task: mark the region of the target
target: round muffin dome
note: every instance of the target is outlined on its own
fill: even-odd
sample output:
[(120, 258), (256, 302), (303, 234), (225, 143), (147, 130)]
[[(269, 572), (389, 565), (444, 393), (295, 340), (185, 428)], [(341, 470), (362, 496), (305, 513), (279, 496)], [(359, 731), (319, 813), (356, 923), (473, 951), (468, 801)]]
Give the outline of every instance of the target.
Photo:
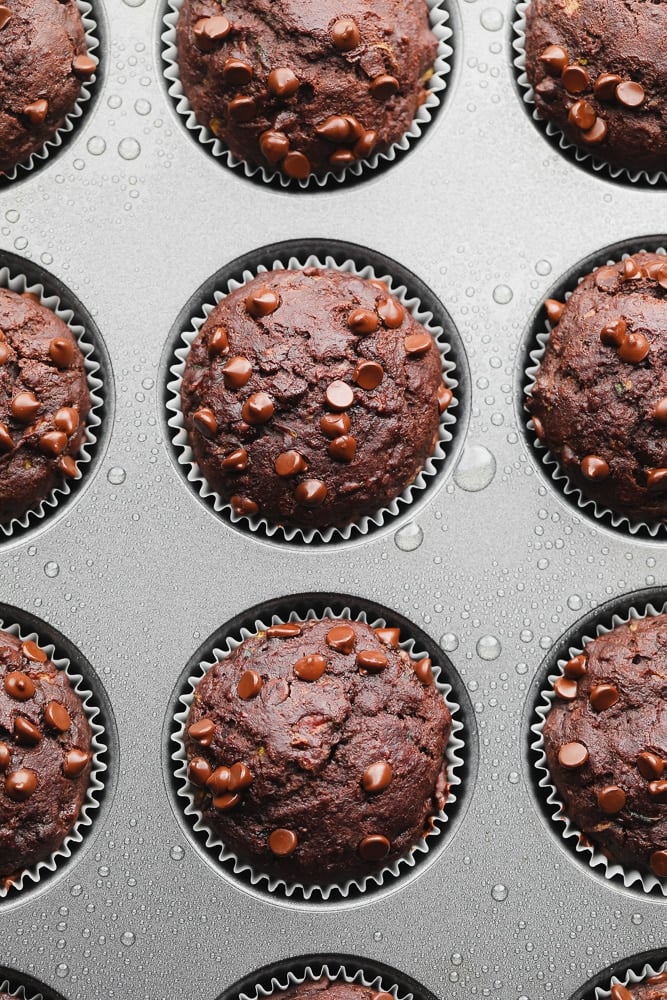
[(412, 483), (437, 443), (440, 412), (451, 403), (452, 394), (442, 381), (441, 357), (434, 339), (389, 292), (382, 282), (366, 280), (352, 274), (317, 268), (264, 273), (225, 297), (210, 314), (188, 354), (181, 392), (184, 420), (196, 461), (208, 484), (240, 515), (263, 517), (272, 524), (303, 527), (342, 526), (381, 509)]
[(560, 462), (563, 470), (584, 496), (632, 520), (657, 524), (667, 521), (667, 331), (667, 256), (640, 252), (614, 265), (603, 266), (584, 278), (564, 305), (551, 299), (545, 304), (553, 327), (534, 385), (530, 388), (526, 405), (532, 416), (536, 434)]
[(554, 123), (574, 144), (614, 166), (626, 168), (631, 171), (667, 172), (667, 4), (642, 0), (577, 0), (532, 0), (526, 14), (526, 74), (534, 91), (536, 107), (543, 118)]
[(563, 676), (555, 681), (555, 698), (543, 728), (544, 748), (551, 777), (563, 802), (564, 811), (574, 826), (611, 860), (623, 866), (667, 878), (667, 713), (664, 693), (667, 664), (667, 615), (630, 621), (588, 643), (583, 652), (566, 663)]
[(406, 133), (425, 97), (425, 87), (436, 56), (437, 41), (430, 30), (425, 0), (353, 0), (341, 6), (338, 0), (315, 0), (306, 4), (296, 0), (230, 0), (222, 7), (214, 0), (184, 0), (177, 26), (177, 50), (181, 83), (198, 121), (219, 138), (238, 159), (299, 179), (340, 169), (388, 148)]
[(71, 330), (60, 318), (29, 294), (22, 295), (0, 288), (0, 523), (6, 523), (37, 507), (64, 478), (77, 476), (76, 458), (85, 439), (85, 422), (91, 403), (82, 353)]
[(82, 83), (96, 72), (96, 62), (87, 55), (85, 32), (75, 0), (1, 0), (0, 5), (0, 172), (8, 172), (17, 165), (24, 162), (54, 136), (74, 107), (79, 97)]
[(86, 794), (91, 765), (91, 731), (80, 699), (71, 687), (66, 673), (56, 668), (41, 648), (31, 641), (23, 641), (9, 633), (0, 631), (0, 879), (8, 883), (23, 870), (47, 859), (60, 848), (76, 822)]
[(372, 874), (406, 854), (429, 830), (430, 817), (444, 807), (449, 792), (446, 753), (452, 720), (445, 702), (433, 683), (430, 660), (413, 661), (399, 646), (399, 629), (376, 629), (356, 621), (322, 619), (275, 625), (245, 640), (224, 660), (214, 665), (198, 683), (185, 727), (184, 739), (195, 805), (208, 827), (219, 835), (227, 848), (258, 871), (303, 884), (329, 884)]

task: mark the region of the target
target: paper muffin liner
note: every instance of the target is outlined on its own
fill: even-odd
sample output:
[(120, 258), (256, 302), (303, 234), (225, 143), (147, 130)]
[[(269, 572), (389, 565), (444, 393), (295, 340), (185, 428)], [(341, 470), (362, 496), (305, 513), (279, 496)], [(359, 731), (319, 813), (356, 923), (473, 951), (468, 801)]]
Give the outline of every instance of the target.
[[(525, 402), (532, 392), (551, 334), (552, 326), (547, 319), (544, 330), (538, 333), (532, 341), (538, 345), (529, 352), (530, 364), (524, 371), (523, 390), (526, 425), (531, 434), (531, 444), (553, 481), (568, 499), (573, 500), (578, 508), (597, 519), (609, 521), (614, 527), (627, 530), (631, 534), (646, 533), (654, 538), (667, 536), (667, 523), (650, 523), (643, 521), (632, 520), (628, 516), (604, 506), (593, 498), (585, 496), (580, 487), (571, 480), (559, 459), (537, 436), (531, 416), (525, 408)], [(624, 260), (636, 253), (647, 252), (667, 255), (667, 250), (661, 246), (656, 249), (643, 248), (623, 253), (620, 259)], [(594, 267), (617, 264), (618, 260), (608, 259), (604, 263)], [(562, 297), (566, 302), (571, 297), (573, 289), (569, 289)], [(577, 277), (576, 285), (579, 285), (590, 272)]]
[(52, 643), (42, 643), (37, 632), (24, 632), (18, 624), (0, 621), (0, 629), (17, 637), (21, 642), (33, 641), (47, 654), (48, 658), (58, 670), (64, 670), (70, 682), (71, 688), (78, 695), (91, 730), (91, 768), (87, 791), (77, 820), (59, 848), (45, 860), (23, 870), (10, 879), (0, 878), (0, 900), (25, 888), (30, 883), (37, 883), (45, 876), (56, 871), (62, 861), (71, 857), (75, 845), (81, 843), (88, 828), (92, 825), (95, 812), (100, 807), (100, 793), (104, 790), (103, 776), (108, 768), (103, 758), (108, 749), (105, 740), (105, 731), (101, 721), (100, 711), (94, 703), (92, 691), (86, 686), (85, 678), (77, 672), (68, 657), (56, 655), (56, 646)]
[[(370, 620), (364, 611), (354, 614), (348, 606), (338, 613), (327, 607), (320, 614), (311, 608), (302, 617), (294, 611), (286, 618), (273, 614), (268, 623), (256, 618), (253, 631), (243, 627), (237, 636), (225, 638), (225, 646), (212, 649), (210, 658), (200, 662), (198, 672), (186, 679), (187, 690), (178, 699), (183, 708), (174, 715), (175, 727), (171, 739), (177, 747), (171, 757), (177, 782), (177, 794), (184, 804), (184, 814), (194, 820), (192, 827), (195, 832), (205, 834), (205, 845), (223, 865), (252, 886), (279, 892), (289, 898), (330, 901), (334, 897), (347, 898), (352, 890), (363, 893), (374, 886), (379, 887), (414, 868), (420, 856), (428, 853), (434, 841), (441, 836), (443, 827), (448, 821), (447, 808), (458, 799), (452, 789), (462, 783), (457, 771), (463, 764), (461, 752), (465, 745), (459, 735), (463, 729), (460, 705), (452, 699), (453, 690), (450, 684), (440, 678), (441, 668), (433, 664), (435, 683), (452, 716), (452, 728), (446, 751), (449, 792), (444, 808), (430, 817), (430, 830), (403, 856), (379, 871), (365, 876), (322, 885), (291, 882), (257, 869), (227, 848), (219, 834), (208, 826), (196, 807), (192, 788), (187, 772), (188, 763), (184, 741), (186, 723), (198, 684), (204, 676), (217, 662), (224, 661), (242, 642), (272, 625), (321, 619), (352, 620), (365, 623), (374, 628), (386, 627), (385, 618)], [(412, 637), (400, 640), (399, 648), (405, 650), (413, 661), (423, 658)]]
[[(27, 293), (36, 296), (40, 303), (58, 316), (71, 330), (83, 355), (91, 406), (86, 421), (85, 436), (78, 454), (75, 458), (77, 465), (77, 474), (73, 479), (80, 480), (83, 474), (81, 468), (91, 462), (97, 440), (97, 430), (102, 422), (101, 413), (104, 401), (101, 394), (103, 383), (100, 377), (101, 368), (95, 356), (95, 346), (85, 327), (74, 322), (74, 311), (62, 305), (59, 296), (47, 292), (41, 283), (29, 283), (28, 278), (21, 273), (13, 275), (7, 267), (0, 267), (0, 287), (21, 294)], [(64, 478), (36, 507), (29, 510), (21, 517), (0, 525), (0, 540), (11, 537), (16, 530), (25, 528), (44, 517), (56, 508), (62, 499), (70, 495), (72, 491), (69, 478)]]
[[(380, 274), (370, 265), (361, 268), (349, 258), (339, 265), (329, 254), (322, 259), (311, 253), (304, 261), (295, 257), (274, 260), (270, 268), (260, 265), (256, 271), (244, 269), (242, 282), (230, 278), (225, 289), (214, 292), (213, 303), (204, 303), (200, 314), (192, 318), (191, 326), (180, 334), (183, 345), (175, 350), (176, 361), (168, 368), (173, 377), (167, 387), (169, 394), (165, 407), (174, 415), (168, 419), (178, 463), (182, 468), (188, 482), (194, 484), (201, 498), (212, 502), (213, 509), (234, 524), (241, 524), (253, 532), (261, 530), (270, 538), (278, 537), (290, 542), (295, 540), (307, 543), (314, 541), (349, 540), (355, 533), (365, 535), (373, 527), (382, 527), (386, 520), (398, 515), (402, 507), (411, 503), (415, 495), (426, 488), (446, 458), (445, 445), (452, 440), (451, 427), (456, 421), (455, 411), (457, 407), (455, 364), (447, 358), (452, 349), (446, 341), (443, 327), (435, 323), (433, 314), (424, 308), (417, 297), (409, 297), (406, 286), (397, 284), (390, 274)], [(296, 270), (308, 267), (327, 268), (353, 274), (365, 279), (381, 280), (419, 323), (433, 335), (441, 356), (443, 381), (455, 395), (448, 409), (440, 415), (437, 441), (434, 449), (413, 481), (389, 504), (370, 515), (366, 515), (344, 527), (332, 526), (317, 528), (277, 525), (260, 516), (239, 515), (207, 482), (194, 457), (185, 426), (181, 403), (181, 387), (189, 350), (200, 329), (216, 305), (228, 294), (268, 270)]]
[(594, 634), (583, 635), (581, 644), (568, 647), (567, 655), (557, 659), (557, 672), (550, 673), (545, 681), (550, 687), (541, 691), (541, 702), (534, 710), (540, 721), (532, 724), (530, 728), (535, 737), (531, 744), (531, 750), (537, 755), (533, 766), (541, 776), (538, 782), (539, 788), (544, 790), (554, 826), (559, 827), (562, 838), (591, 869), (600, 871), (606, 880), (622, 881), (625, 888), (641, 889), (646, 893), (667, 895), (667, 879), (660, 879), (652, 873), (626, 867), (609, 859), (566, 815), (564, 804), (552, 780), (544, 746), (543, 732), (545, 723), (556, 697), (553, 685), (559, 676), (563, 676), (564, 666), (568, 660), (583, 653), (587, 645), (595, 639), (632, 620), (639, 620), (667, 613), (667, 602), (657, 608), (650, 602), (639, 609), (632, 605), (624, 614), (613, 613), (610, 624), (601, 622), (596, 625)]
[(169, 94), (185, 126), (210, 153), (231, 168), (241, 169), (247, 178), (259, 178), (267, 183), (278, 182), (283, 188), (300, 189), (314, 188), (359, 177), (373, 171), (380, 165), (393, 163), (399, 155), (406, 152), (422, 134), (441, 104), (447, 84), (446, 78), (451, 69), (450, 60), (454, 50), (449, 43), (453, 33), (449, 25), (450, 13), (444, 5), (445, 0), (425, 0), (428, 10), (430, 27), (438, 42), (432, 75), (428, 80), (425, 100), (419, 107), (408, 131), (395, 143), (386, 150), (338, 170), (331, 170), (320, 176), (312, 174), (305, 180), (294, 180), (269, 166), (255, 166), (233, 155), (209, 129), (197, 122), (195, 115), (181, 85), (176, 46), (176, 26), (183, 0), (167, 0), (167, 10), (163, 18), (162, 53)]
[[(73, 131), (78, 120), (83, 115), (86, 104), (91, 100), (97, 72), (87, 80), (82, 81), (79, 96), (72, 110), (66, 117), (57, 132), (26, 159), (9, 170), (0, 174), (0, 180), (13, 181), (42, 164), (63, 144), (64, 137)], [(100, 46), (97, 34), (97, 23), (93, 16), (93, 6), (86, 0), (76, 0), (78, 10), (81, 15), (88, 55), (92, 58), (97, 58), (95, 51)]]
[(17, 1000), (44, 1000), (42, 992), (35, 993), (31, 992), (27, 992), (25, 987), (22, 984), (17, 987), (13, 987), (9, 980), (6, 979), (0, 982), (0, 994), (4, 993), (17, 998)]
[(648, 172), (646, 169), (632, 170), (626, 167), (614, 166), (593, 152), (582, 148), (569, 139), (556, 124), (544, 118), (536, 107), (533, 89), (528, 80), (526, 69), (525, 35), (526, 31), (526, 12), (530, 5), (531, 0), (517, 0), (513, 25), (514, 38), (512, 44), (513, 48), (517, 54), (514, 60), (517, 81), (524, 103), (530, 108), (533, 120), (541, 130), (565, 152), (573, 156), (577, 163), (584, 165), (597, 173), (606, 173), (612, 180), (646, 183), (652, 186), (667, 183), (667, 172), (663, 171)]
[(414, 994), (403, 989), (389, 978), (376, 974), (375, 976), (361, 968), (348, 970), (343, 962), (326, 960), (316, 965), (307, 965), (301, 972), (287, 970), (280, 975), (272, 975), (269, 987), (258, 982), (254, 990), (238, 993), (238, 1000), (264, 1000), (277, 994), (275, 1000), (280, 1000), (280, 993), (308, 981), (313, 983), (325, 978), (333, 982), (341, 981), (366, 987), (381, 992), (389, 993), (395, 1000), (414, 1000)]
[(617, 974), (612, 976), (608, 987), (596, 987), (594, 995), (595, 1000), (611, 1000), (611, 988), (615, 985), (621, 985), (630, 989), (634, 986), (645, 982), (646, 979), (659, 976), (663, 974), (667, 971), (667, 960), (661, 963), (644, 963), (638, 971), (631, 967), (620, 978)]

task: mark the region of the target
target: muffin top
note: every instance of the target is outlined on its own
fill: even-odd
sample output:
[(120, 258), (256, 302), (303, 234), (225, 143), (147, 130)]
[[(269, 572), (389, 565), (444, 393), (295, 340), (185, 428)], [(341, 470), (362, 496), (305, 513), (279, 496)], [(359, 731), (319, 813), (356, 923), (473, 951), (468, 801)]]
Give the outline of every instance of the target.
[(229, 0), (222, 10), (217, 0), (184, 0), (177, 25), (177, 47), (181, 83), (199, 123), (212, 130), (238, 159), (300, 179), (338, 169), (388, 148), (406, 133), (425, 94), (425, 86), (435, 58), (437, 42), (429, 27), (426, 0), (351, 0), (342, 6), (337, 0), (319, 0), (305, 4), (300, 0)]
[(411, 484), (437, 443), (440, 411), (451, 403), (452, 393), (442, 382), (441, 358), (434, 339), (389, 292), (385, 284), (332, 270), (309, 268), (299, 271), (277, 271), (263, 274), (226, 296), (212, 312), (189, 350), (182, 386), (182, 409), (194, 456), (207, 482), (240, 515), (258, 515), (275, 524), (305, 527), (342, 526), (381, 509)]
[(219, 834), (226, 847), (258, 870), (304, 884), (325, 884), (371, 874), (406, 853), (430, 829), (430, 817), (444, 806), (448, 793), (446, 749), (451, 729), (451, 714), (433, 682), (430, 660), (412, 661), (400, 647), (398, 629), (374, 629), (361, 622), (324, 619), (274, 626), (246, 640), (223, 661), (214, 665), (198, 684), (184, 731), (189, 773), (196, 805), (208, 826)]
[(667, 709), (664, 697), (667, 680), (667, 616), (659, 615), (622, 625), (586, 644), (584, 652), (566, 663), (564, 675), (555, 682), (556, 696), (543, 728), (544, 747), (551, 776), (571, 822), (612, 861), (630, 869), (651, 872), (661, 878), (667, 878)]
[(631, 170), (667, 171), (667, 19), (667, 4), (642, 0), (577, 0), (532, 0), (526, 15), (526, 72), (535, 94), (536, 107), (542, 116), (556, 125), (576, 145), (613, 165)]
[(308, 998), (315, 1000), (319, 997), (324, 997), (328, 1000), (393, 1000), (392, 994), (384, 993), (358, 983), (349, 983), (342, 979), (333, 980), (323, 977), (315, 981), (307, 980), (300, 984), (292, 986), (276, 995), (275, 1000), (304, 1000)]
[(649, 977), (639, 983), (626, 986), (615, 984), (611, 989), (611, 1000), (665, 1000), (667, 996), (667, 973), (663, 972), (655, 976)]
[(75, 0), (1, 0), (0, 5), (0, 171), (7, 172), (27, 159), (53, 137), (75, 105), (80, 93), (82, 81), (90, 78), (96, 70), (96, 62), (87, 55), (84, 27)]
[(66, 673), (56, 668), (41, 648), (31, 641), (24, 642), (8, 632), (0, 632), (0, 879), (8, 883), (23, 870), (49, 858), (62, 844), (77, 820), (87, 789), (91, 763), (91, 732), (80, 698), (72, 689)]
[(91, 406), (83, 357), (73, 333), (63, 321), (29, 294), (20, 295), (6, 289), (0, 289), (0, 522), (5, 523), (37, 507), (63, 479), (77, 475), (76, 460), (85, 437), (85, 421)]
[(546, 312), (554, 325), (538, 372), (526, 402), (539, 439), (551, 450), (572, 482), (589, 498), (637, 522), (664, 523), (667, 518), (667, 339), (667, 256), (640, 252), (622, 262), (601, 267), (583, 279), (564, 305), (549, 299)]

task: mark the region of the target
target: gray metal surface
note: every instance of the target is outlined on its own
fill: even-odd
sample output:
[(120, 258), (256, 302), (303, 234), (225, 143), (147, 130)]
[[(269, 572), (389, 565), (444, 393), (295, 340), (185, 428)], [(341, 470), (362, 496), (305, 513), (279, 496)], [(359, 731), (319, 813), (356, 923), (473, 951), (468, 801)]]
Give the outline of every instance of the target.
[[(111, 359), (116, 390), (111, 435), (96, 473), (61, 515), (0, 548), (3, 601), (38, 616), (63, 633), (88, 658), (109, 698), (119, 739), (112, 746), (112, 786), (103, 812), (72, 864), (31, 892), (0, 902), (0, 965), (31, 974), (68, 1000), (111, 998), (212, 1000), (240, 977), (265, 963), (310, 952), (347, 952), (388, 963), (420, 981), (439, 998), (569, 998), (593, 974), (619, 959), (666, 943), (667, 903), (605, 883), (581, 866), (551, 833), (533, 797), (524, 729), (531, 680), (552, 643), (591, 607), (629, 591), (667, 584), (664, 546), (592, 524), (557, 493), (541, 475), (519, 425), (517, 357), (532, 311), (558, 277), (581, 258), (617, 241), (667, 230), (666, 193), (608, 183), (565, 160), (532, 125), (514, 88), (509, 41), (510, 5), (478, 0), (453, 4), (456, 57), (445, 106), (426, 136), (396, 165), (366, 183), (316, 194), (289, 194), (250, 183), (213, 160), (184, 132), (163, 87), (159, 57), (160, 11), (149, 2), (104, 3), (103, 82), (96, 104), (71, 143), (46, 167), (0, 192), (0, 246), (44, 265), (79, 297), (99, 326)], [(465, 814), (439, 859), (402, 888), (347, 907), (303, 907), (259, 898), (226, 880), (192, 845), (172, 806), (164, 744), (169, 702), (183, 667), (201, 643), (225, 621), (261, 601), (301, 591), (348, 593), (375, 600), (410, 618), (437, 641), (441, 636), (471, 698), (480, 751)], [(231, 259), (270, 242), (303, 236), (353, 241), (397, 259), (434, 289), (458, 327), (471, 366), (472, 404), (463, 463), (417, 513), (414, 528), (395, 538), (395, 527), (353, 544), (312, 549), (271, 544), (228, 527), (194, 497), (170, 459), (162, 411), (163, 348), (179, 310), (202, 282)]]

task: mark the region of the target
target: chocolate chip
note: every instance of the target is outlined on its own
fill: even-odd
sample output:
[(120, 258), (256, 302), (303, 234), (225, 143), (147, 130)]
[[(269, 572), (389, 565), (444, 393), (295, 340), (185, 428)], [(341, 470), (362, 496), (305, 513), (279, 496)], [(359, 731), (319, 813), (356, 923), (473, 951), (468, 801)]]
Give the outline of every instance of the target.
[(266, 631), (266, 636), (269, 638), (288, 638), (300, 635), (302, 631), (301, 625), (294, 623), (280, 623), (282, 624), (272, 625)]
[(260, 135), (259, 140), (259, 145), (263, 156), (274, 166), (281, 162), (287, 155), (289, 151), (289, 140), (285, 134), (274, 130), (267, 130)]
[(44, 122), (47, 116), (49, 107), (46, 99), (39, 99), (27, 105), (24, 109), (24, 113), (28, 118), (31, 124), (38, 125)]
[(608, 132), (608, 128), (606, 122), (601, 117), (597, 117), (593, 126), (588, 130), (582, 133), (581, 139), (591, 145), (597, 145), (601, 143), (606, 139)]
[(378, 135), (377, 131), (373, 130), (369, 130), (364, 132), (356, 142), (353, 148), (353, 152), (356, 158), (363, 159), (370, 156), (377, 143)]
[(215, 730), (215, 726), (212, 720), (205, 718), (191, 725), (188, 729), (188, 736), (193, 740), (204, 746), (210, 746), (213, 740)]
[(212, 800), (212, 804), (215, 809), (219, 811), (226, 811), (230, 810), (239, 804), (241, 797), (237, 793), (227, 792), (215, 797)]
[(432, 671), (432, 662), (430, 658), (426, 657), (413, 662), (413, 666), (414, 672), (420, 682), (424, 686), (432, 686), (434, 683), (434, 679)]
[(78, 471), (76, 462), (72, 456), (64, 455), (59, 458), (56, 464), (59, 470), (65, 475), (69, 477), (75, 477)]
[(44, 718), (47, 725), (61, 733), (67, 732), (69, 730), (71, 723), (70, 715), (66, 707), (60, 703), (55, 701), (51, 701), (47, 705), (44, 712)]
[(607, 815), (615, 815), (623, 809), (626, 803), (626, 794), (624, 790), (616, 785), (609, 785), (601, 789), (597, 795), (597, 800), (599, 808)]
[(345, 413), (339, 413), (337, 414), (325, 414), (320, 421), (320, 428), (324, 435), (331, 439), (347, 434), (350, 431), (351, 423), (349, 416)]
[(377, 793), (382, 791), (388, 787), (391, 782), (393, 775), (392, 769), (388, 762), (382, 760), (369, 765), (364, 772), (362, 778), (362, 784), (365, 791), (369, 793)]
[[(650, 864), (651, 868), (656, 875), (661, 878), (667, 877), (667, 850), (659, 850), (654, 852), (653, 852), (650, 858)], [(626, 1000), (626, 998), (614, 998), (614, 1000)]]
[(78, 75), (84, 78), (89, 78), (96, 72), (97, 64), (94, 59), (86, 54), (76, 55), (72, 62), (72, 70)]
[(29, 391), (20, 391), (12, 400), (10, 404), (10, 411), (15, 418), (21, 422), (28, 423), (34, 418), (41, 408), (41, 404), (36, 398), (33, 392)]
[(654, 780), (649, 782), (648, 787), (648, 793), (653, 798), (661, 798), (667, 794), (667, 780)]
[(282, 169), (290, 178), (295, 179), (304, 180), (308, 178), (311, 172), (311, 165), (309, 160), (304, 154), (297, 151), (293, 151), (287, 153), (282, 162)]
[(274, 313), (280, 305), (280, 296), (272, 289), (265, 287), (256, 290), (246, 297), (245, 304), (248, 311), (254, 318), (260, 318)]
[(629, 108), (636, 108), (641, 106), (645, 101), (646, 97), (644, 89), (639, 83), (631, 81), (622, 81), (616, 88), (615, 94), (619, 104)]
[(77, 410), (72, 407), (62, 407), (56, 411), (53, 419), (56, 429), (64, 432), (68, 436), (73, 435), (78, 428), (79, 424), (79, 415)]
[(355, 162), (356, 157), (352, 150), (342, 148), (336, 151), (330, 155), (329, 160), (330, 165), (335, 168), (345, 167)]
[(0, 30), (6, 26), (12, 16), (11, 11), (9, 8), (3, 5), (0, 5)]
[(347, 462), (351, 462), (355, 456), (357, 447), (356, 439), (351, 435), (341, 435), (330, 442), (327, 450), (330, 457), (336, 461)]
[(569, 62), (569, 58), (565, 49), (558, 45), (549, 45), (541, 54), (539, 58), (548, 72), (555, 76), (560, 77)]
[(354, 402), (354, 394), (353, 390), (349, 384), (340, 380), (334, 380), (327, 388), (325, 394), (327, 404), (334, 410), (342, 411), (352, 406)]
[(382, 651), (373, 649), (358, 651), (356, 657), (356, 664), (359, 669), (372, 673), (378, 673), (384, 670), (388, 665), (388, 658)]
[(37, 745), (41, 740), (42, 734), (39, 728), (34, 724), (24, 717), (18, 716), (14, 721), (14, 734), (19, 742), (29, 745)]
[(419, 333), (410, 335), (405, 338), (404, 343), (406, 354), (410, 357), (420, 357), (429, 352), (433, 343), (432, 337), (426, 333)]
[(222, 765), (213, 770), (206, 781), (206, 787), (215, 795), (220, 795), (229, 790), (229, 786), (231, 773), (229, 767)]
[(610, 473), (610, 468), (606, 460), (598, 456), (590, 455), (581, 460), (581, 472), (586, 478), (592, 481), (599, 480), (603, 480), (609, 477)]
[(254, 777), (247, 765), (242, 762), (236, 762), (230, 767), (229, 789), (232, 793), (247, 788), (252, 784)]
[(4, 689), (9, 696), (19, 701), (25, 701), (31, 698), (35, 693), (35, 686), (31, 678), (21, 671), (11, 671), (4, 677)]
[(605, 346), (609, 346), (617, 348), (622, 344), (626, 337), (627, 333), (627, 323), (621, 318), (613, 322), (604, 326), (601, 331), (600, 336), (600, 340)]
[(398, 92), (399, 88), (399, 82), (397, 78), (388, 74), (383, 74), (374, 78), (370, 86), (370, 91), (375, 100), (384, 101), (388, 100)]
[(223, 66), (223, 78), (226, 85), (230, 86), (239, 87), (247, 85), (251, 80), (253, 76), (253, 69), (251, 65), (237, 58), (227, 58)]
[(315, 507), (321, 505), (324, 501), (327, 495), (327, 490), (326, 486), (321, 480), (313, 479), (308, 479), (299, 484), (294, 492), (294, 496), (297, 502), (306, 507)]
[(564, 68), (561, 77), (561, 82), (569, 94), (579, 94), (586, 90), (590, 84), (590, 79), (586, 70), (581, 66), (577, 64), (570, 64)]
[(10, 349), (8, 343), (0, 343), (0, 366), (5, 365), (9, 359), (10, 355)]
[(400, 637), (400, 630), (397, 628), (381, 627), (373, 630), (375, 634), (382, 643), (393, 648), (398, 648)]
[(376, 310), (384, 326), (390, 329), (396, 329), (401, 325), (405, 317), (405, 311), (403, 307), (395, 298), (390, 296), (384, 299), (380, 300), (376, 307)]
[(637, 762), (637, 766), (640, 773), (647, 781), (656, 780), (662, 777), (664, 770), (664, 762), (661, 757), (649, 751), (644, 751), (638, 755)]
[(548, 320), (552, 326), (556, 325), (561, 319), (565, 306), (565, 304), (554, 299), (547, 299), (544, 304)]
[(272, 399), (264, 392), (260, 391), (251, 395), (246, 401), (242, 408), (242, 415), (245, 422), (253, 426), (261, 425), (268, 422), (273, 416), (275, 409)]
[(576, 681), (570, 678), (564, 677), (559, 677), (554, 683), (554, 691), (557, 697), (563, 701), (570, 702), (576, 699), (578, 691), (578, 686)]
[(586, 657), (585, 654), (580, 654), (568, 660), (564, 667), (564, 675), (570, 678), (578, 679), (585, 675), (587, 671)]
[(354, 140), (354, 130), (349, 120), (345, 117), (338, 115), (332, 115), (320, 124), (315, 130), (317, 135), (321, 138), (333, 143), (344, 143)]
[(308, 681), (316, 681), (325, 672), (327, 664), (326, 658), (318, 654), (310, 654), (299, 659), (294, 665), (294, 672), (301, 680)]
[(633, 1000), (633, 995), (630, 991), (620, 984), (616, 984), (611, 987), (610, 992), (611, 1000)]
[(12, 450), (14, 446), (14, 443), (9, 430), (5, 423), (0, 423), (0, 449), (7, 451)]
[(582, 100), (578, 100), (572, 106), (569, 112), (568, 117), (569, 122), (578, 128), (585, 131), (593, 127), (597, 116), (594, 108), (588, 101)]
[(191, 782), (201, 787), (206, 786), (208, 780), (212, 773), (212, 768), (208, 761), (201, 757), (196, 757), (191, 759), (188, 765), (188, 777)]
[(21, 768), (8, 775), (5, 782), (5, 789), (6, 793), (12, 800), (20, 802), (28, 800), (37, 789), (38, 781), (36, 773), (29, 769)]
[(647, 470), (647, 488), (656, 490), (667, 486), (667, 468), (655, 468)]
[(295, 73), (289, 68), (276, 68), (269, 73), (268, 80), (268, 88), (271, 93), (276, 96), (282, 98), (293, 95), (299, 88), (300, 82)]
[(343, 624), (332, 627), (327, 633), (326, 638), (327, 645), (336, 651), (345, 654), (349, 654), (355, 646), (355, 633), (351, 626)]
[(74, 778), (79, 776), (84, 770), (88, 764), (91, 758), (91, 754), (87, 752), (75, 747), (65, 753), (62, 767), (64, 776), (68, 778)]
[(617, 687), (612, 684), (603, 683), (592, 687), (590, 693), (590, 702), (593, 709), (598, 712), (606, 710), (613, 706), (619, 699), (619, 692)]
[(237, 686), (237, 694), (243, 700), (248, 700), (257, 696), (263, 685), (262, 679), (256, 671), (252, 670), (247, 670), (242, 675)]
[(255, 501), (250, 498), (239, 495), (232, 495), (230, 498), (230, 503), (235, 513), (239, 516), (251, 516), (259, 512), (259, 506)]
[(624, 361), (635, 364), (639, 363), (645, 359), (650, 351), (650, 344), (645, 335), (639, 332), (628, 334), (618, 349), (618, 355)]
[(597, 99), (601, 101), (613, 101), (616, 96), (616, 88), (621, 82), (621, 77), (613, 73), (602, 73), (596, 80), (594, 84), (594, 94)]
[(69, 339), (62, 337), (52, 338), (49, 344), (48, 351), (50, 357), (59, 369), (67, 369), (73, 362), (75, 349), (74, 345)]
[(240, 388), (248, 382), (252, 375), (252, 367), (248, 359), (242, 356), (236, 356), (227, 360), (222, 369), (224, 380), (226, 385), (231, 388)]
[(290, 477), (305, 471), (307, 468), (307, 462), (300, 453), (295, 450), (291, 450), (282, 453), (277, 457), (274, 463), (274, 467), (277, 474), (282, 477)]
[(358, 362), (353, 375), (353, 381), (363, 389), (369, 391), (375, 389), (382, 381), (384, 377), (384, 369), (379, 363), (371, 360), (363, 360)]
[(248, 465), (248, 452), (242, 447), (231, 452), (222, 459), (222, 467), (231, 471), (245, 471)]
[(587, 748), (582, 744), (578, 742), (571, 742), (561, 746), (558, 753), (558, 758), (560, 765), (566, 769), (577, 769), (585, 765), (589, 758), (589, 754)]
[(642, 269), (638, 263), (632, 258), (628, 258), (623, 261), (622, 270), (622, 275), (625, 280), (638, 280), (642, 278)]
[(11, 762), (11, 752), (9, 746), (3, 742), (0, 742), (0, 772), (5, 772)]
[(269, 847), (273, 854), (280, 857), (288, 856), (294, 852), (298, 844), (298, 839), (296, 835), (293, 831), (283, 828), (279, 828), (272, 831), (268, 839)]
[(40, 451), (44, 454), (54, 456), (58, 456), (64, 451), (67, 446), (67, 435), (61, 431), (50, 431), (40, 436), (38, 440), (38, 446)]
[(201, 18), (194, 24), (193, 31), (195, 43), (200, 50), (206, 52), (210, 52), (216, 49), (218, 43), (224, 40), (231, 30), (231, 25), (228, 19), (223, 15), (218, 15), (214, 16)]
[(441, 383), (438, 388), (437, 393), (438, 409), (441, 414), (446, 411), (453, 401), (453, 395), (452, 390), (447, 387), (444, 383)]
[(244, 95), (238, 95), (228, 102), (227, 107), (228, 115), (234, 122), (241, 123), (248, 123), (254, 120), (257, 114), (257, 106), (255, 101), (252, 97)]
[(217, 429), (217, 421), (214, 412), (209, 407), (202, 407), (195, 411), (193, 415), (193, 420), (197, 429), (203, 436), (209, 438), (215, 436)]
[(360, 43), (360, 34), (359, 29), (355, 21), (350, 18), (339, 18), (331, 27), (330, 32), (333, 43), (336, 49), (345, 52), (355, 49)]
[(372, 834), (363, 838), (358, 846), (358, 853), (364, 861), (375, 862), (383, 860), (389, 853), (391, 845), (389, 840), (386, 836), (379, 834)]
[(379, 327), (380, 323), (379, 318), (375, 311), (364, 308), (356, 308), (348, 314), (347, 322), (348, 326), (355, 334), (363, 336), (368, 335), (376, 331)]
[(31, 640), (27, 640), (21, 643), (21, 651), (24, 656), (32, 662), (45, 663), (48, 659), (46, 652), (33, 641)]

